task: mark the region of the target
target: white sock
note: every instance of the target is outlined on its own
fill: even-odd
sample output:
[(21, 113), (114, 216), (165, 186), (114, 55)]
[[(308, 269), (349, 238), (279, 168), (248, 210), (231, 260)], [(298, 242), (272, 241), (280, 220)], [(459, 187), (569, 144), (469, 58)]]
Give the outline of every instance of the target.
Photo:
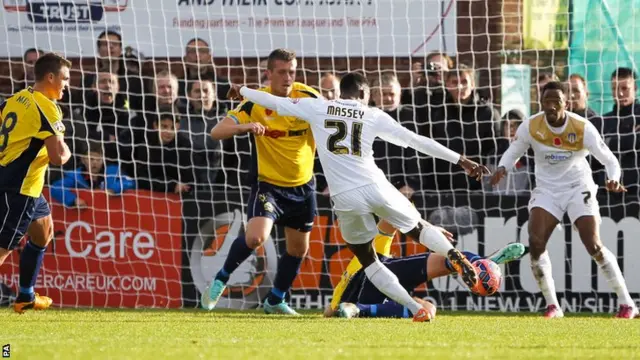
[(554, 281), (552, 277), (552, 267), (549, 255), (546, 250), (537, 261), (532, 259), (531, 262), (531, 268), (534, 276), (545, 299), (547, 306), (554, 305), (559, 309), (561, 309), (557, 298)]
[(419, 236), (419, 242), (428, 248), (432, 252), (434, 252), (447, 257), (449, 251), (454, 248), (449, 240), (445, 237), (443, 233), (434, 227), (435, 226), (426, 225), (421, 232)]
[(367, 277), (376, 288), (385, 295), (396, 302), (406, 307), (414, 314), (423, 307), (413, 299), (406, 290), (401, 285), (396, 275), (386, 267), (378, 260), (377, 260), (364, 270)]
[(594, 259), (598, 265), (612, 289), (616, 292), (618, 298), (619, 304), (623, 304), (635, 307), (635, 304), (630, 295), (626, 286), (625, 280), (620, 269), (615, 255), (610, 250), (603, 246), (601, 250), (602, 258), (599, 262), (594, 256)]

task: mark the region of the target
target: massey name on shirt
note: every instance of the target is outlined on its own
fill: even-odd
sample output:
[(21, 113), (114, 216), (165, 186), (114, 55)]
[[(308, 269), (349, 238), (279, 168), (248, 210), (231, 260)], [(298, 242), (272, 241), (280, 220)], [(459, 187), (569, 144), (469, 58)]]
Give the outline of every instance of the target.
[(339, 107), (337, 106), (328, 106), (327, 111), (327, 115), (344, 117), (356, 119), (362, 119), (364, 115), (365, 111), (357, 109)]

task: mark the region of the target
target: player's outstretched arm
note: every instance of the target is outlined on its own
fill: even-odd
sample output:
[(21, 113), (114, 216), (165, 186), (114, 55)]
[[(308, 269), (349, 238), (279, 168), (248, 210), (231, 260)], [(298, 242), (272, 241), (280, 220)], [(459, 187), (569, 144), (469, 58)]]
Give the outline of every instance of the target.
[(71, 157), (71, 153), (67, 145), (64, 141), (64, 137), (61, 135), (48, 136), (44, 141), (47, 149), (50, 163), (56, 166), (61, 166), (65, 164)]
[(259, 136), (264, 134), (265, 128), (262, 124), (258, 123), (250, 123), (240, 124), (236, 123), (236, 121), (229, 117), (225, 117), (222, 121), (215, 125), (210, 134), (211, 138), (215, 140), (224, 140), (232, 137), (236, 135), (244, 134), (248, 132)]
[(618, 160), (608, 147), (606, 145), (595, 127), (591, 124), (587, 122), (585, 129), (584, 145), (589, 151), (600, 163), (604, 165), (607, 175), (606, 187), (608, 191), (617, 192), (627, 192), (626, 188), (620, 183), (621, 173), (621, 168)]
[(496, 169), (492, 175), (490, 182), (492, 186), (496, 186), (502, 179), (506, 175), (508, 171), (514, 167), (516, 163), (525, 153), (530, 146), (528, 121), (524, 121), (518, 128), (515, 139), (511, 143), (506, 151), (502, 156)]
[(311, 110), (313, 101), (318, 101), (318, 99), (308, 98), (292, 98), (278, 97), (263, 91), (255, 90), (244, 86), (240, 89), (240, 93), (245, 99), (277, 112), (280, 116), (294, 116), (308, 121), (312, 120), (312, 114)]

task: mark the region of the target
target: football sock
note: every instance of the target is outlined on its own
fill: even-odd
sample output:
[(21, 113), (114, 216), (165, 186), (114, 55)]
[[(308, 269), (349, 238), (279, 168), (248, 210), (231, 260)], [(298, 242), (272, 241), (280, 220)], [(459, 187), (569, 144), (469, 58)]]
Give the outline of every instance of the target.
[(271, 290), (267, 298), (270, 305), (275, 305), (283, 301), (285, 295), (289, 290), (298, 274), (303, 258), (290, 255), (287, 251), (286, 253), (280, 258), (276, 275), (274, 282), (274, 286)]
[(253, 250), (247, 246), (246, 241), (244, 236), (237, 237), (229, 249), (229, 253), (222, 268), (215, 277), (215, 279), (221, 281), (226, 284), (228, 281), (231, 274), (252, 254)]
[(409, 318), (409, 309), (393, 301), (389, 301), (384, 303), (371, 305), (357, 304), (356, 305), (360, 310), (359, 317), (376, 317), (399, 318)]
[[(463, 255), (472, 263), (477, 260), (481, 259), (482, 257), (474, 253), (467, 251), (462, 251)], [(445, 257), (445, 265), (447, 269), (453, 273), (456, 272), (451, 263), (449, 259)]]
[(389, 298), (402, 305), (407, 307), (413, 315), (423, 307), (417, 302), (416, 302), (402, 286), (399, 281), (396, 275), (386, 267), (378, 260), (373, 263), (364, 269), (365, 273), (370, 282), (381, 292)]
[(433, 226), (429, 225), (425, 225), (419, 236), (419, 242), (425, 246), (431, 251), (442, 255), (447, 256), (449, 250), (453, 249), (453, 246), (450, 241), (446, 238), (444, 234)]
[(552, 267), (548, 251), (545, 251), (538, 260), (531, 259), (531, 269), (541, 291), (545, 299), (547, 306), (554, 305), (559, 308), (560, 308), (556, 293), (554, 281), (552, 277)]
[(34, 289), (38, 275), (45, 253), (46, 248), (41, 247), (28, 240), (21, 254), (20, 263), (19, 294), (16, 301), (23, 302), (32, 302), (35, 296)]
[(602, 256), (600, 260), (596, 259), (597, 255), (593, 257), (601, 270), (610, 286), (617, 293), (619, 304), (629, 305), (630, 306), (635, 307), (634, 301), (632, 299), (626, 286), (625, 280), (622, 274), (615, 255), (606, 247), (602, 247), (601, 252)]

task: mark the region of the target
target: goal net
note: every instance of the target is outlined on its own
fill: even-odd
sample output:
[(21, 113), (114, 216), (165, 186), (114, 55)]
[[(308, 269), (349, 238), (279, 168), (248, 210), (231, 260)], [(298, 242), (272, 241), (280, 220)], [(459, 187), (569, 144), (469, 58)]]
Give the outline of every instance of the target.
[[(575, 5), (572, 15), (564, 2), (554, 10), (555, 21), (546, 22), (548, 6), (529, 1), (486, 2), (443, 0), (158, 0), (50, 1), (2, 0), (0, 46), (0, 96), (5, 98), (33, 82), (32, 64), (41, 52), (57, 51), (73, 61), (70, 91), (60, 103), (65, 116), (67, 142), (75, 156), (63, 169), (50, 169), (44, 193), (50, 204), (56, 228), (35, 290), (54, 298), (54, 304), (67, 307), (198, 307), (200, 294), (221, 267), (235, 238), (244, 233), (253, 143), (247, 135), (216, 143), (208, 138), (209, 131), (236, 104), (225, 98), (230, 83), (267, 86), (265, 59), (274, 48), (292, 48), (298, 56), (297, 80), (334, 96), (332, 76), (361, 69), (372, 82), (372, 104), (389, 112), (406, 126), (492, 167), (509, 143), (509, 128), (501, 118), (507, 116), (514, 127), (519, 113), (524, 117), (538, 110), (538, 89), (555, 74), (565, 80), (571, 71), (584, 77), (590, 93), (589, 105), (602, 114), (610, 110), (609, 75), (617, 66), (634, 67), (634, 38), (620, 26), (637, 31), (620, 10), (634, 1), (596, 1)], [(376, 161), (401, 191), (409, 193), (424, 218), (455, 233), (458, 247), (485, 256), (512, 242), (527, 243), (527, 206), (532, 183), (530, 159), (524, 158), (507, 181), (495, 189), (467, 178), (458, 168), (383, 143), (375, 144)], [(322, 309), (330, 302), (332, 290), (352, 257), (338, 229), (319, 167), (317, 167), (318, 215), (311, 233), (310, 249), (288, 298), (294, 308)], [(612, 311), (616, 304), (614, 295), (583, 248), (575, 231), (566, 222), (553, 232), (549, 246), (558, 295), (567, 311)], [(526, 257), (502, 267), (505, 277), (498, 295), (484, 298), (473, 296), (453, 277), (437, 279), (416, 289), (416, 295), (427, 297), (444, 310), (538, 311), (545, 307)], [(284, 230), (276, 225), (268, 241), (234, 272), (219, 307), (242, 309), (259, 307), (274, 282), (279, 255), (285, 251)], [(637, 192), (622, 198), (601, 194), (603, 243), (617, 255), (632, 294), (638, 298), (640, 266), (631, 261), (640, 255), (640, 246), (631, 236), (639, 231)], [(18, 285), (19, 247), (0, 269), (1, 302), (10, 302)], [(391, 248), (392, 256), (410, 256), (426, 249), (397, 234)], [(552, 39), (533, 44), (528, 40), (548, 24), (572, 33), (571, 42), (552, 31)], [(94, 178), (87, 173), (92, 160), (103, 165)]]

